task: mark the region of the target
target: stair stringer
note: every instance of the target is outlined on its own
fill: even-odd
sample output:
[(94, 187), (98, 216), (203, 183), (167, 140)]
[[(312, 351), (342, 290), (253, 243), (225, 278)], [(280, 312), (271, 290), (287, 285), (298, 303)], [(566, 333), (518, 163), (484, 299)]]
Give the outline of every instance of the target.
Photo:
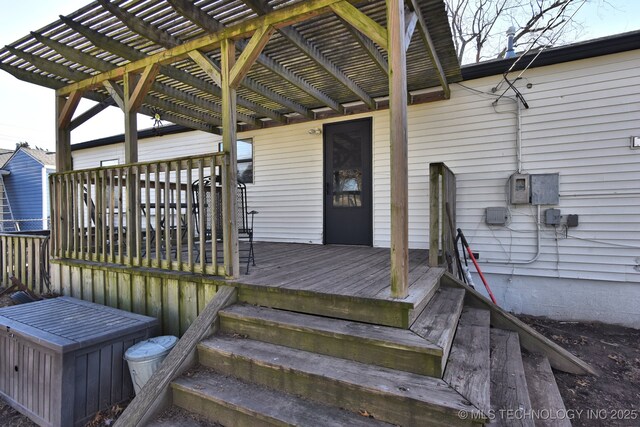
[(495, 305), (481, 294), (449, 273), (445, 273), (441, 279), (441, 286), (459, 287), (466, 290), (465, 299), (465, 305), (489, 310), (491, 315), (491, 327), (517, 332), (519, 336), (521, 347), (531, 352), (544, 354), (548, 359), (552, 367), (560, 371), (580, 375), (590, 374), (598, 375), (597, 371), (590, 365), (557, 344), (547, 338), (505, 310)]

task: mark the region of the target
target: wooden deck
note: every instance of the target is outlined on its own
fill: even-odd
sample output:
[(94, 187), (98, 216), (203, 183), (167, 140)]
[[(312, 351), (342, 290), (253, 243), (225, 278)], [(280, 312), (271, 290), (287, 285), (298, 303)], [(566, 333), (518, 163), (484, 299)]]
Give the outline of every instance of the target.
[(256, 266), (251, 266), (248, 274), (242, 269), (243, 275), (233, 282), (242, 285), (269, 287), (320, 294), (327, 294), (371, 300), (383, 300), (407, 303), (414, 305), (419, 303), (433, 291), (438, 279), (442, 273), (442, 268), (428, 268), (428, 250), (411, 250), (409, 256), (409, 296), (401, 300), (390, 297), (390, 262), (389, 249), (358, 246), (324, 245), (255, 242)]

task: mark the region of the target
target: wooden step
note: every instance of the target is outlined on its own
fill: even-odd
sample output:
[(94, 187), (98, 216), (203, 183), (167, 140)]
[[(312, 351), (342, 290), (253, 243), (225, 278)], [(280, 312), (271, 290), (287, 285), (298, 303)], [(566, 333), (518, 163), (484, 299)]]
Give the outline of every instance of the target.
[(566, 409), (564, 403), (557, 386), (556, 380), (547, 357), (543, 355), (529, 352), (523, 350), (522, 355), (523, 363), (531, 405), (534, 410), (540, 411), (541, 416), (535, 420), (536, 427), (570, 427), (571, 423), (569, 419), (560, 414), (566, 414)]
[(490, 311), (465, 307), (460, 317), (454, 341), (452, 345), (443, 379), (484, 414), (488, 416), (491, 408), (490, 403)]
[(461, 311), (463, 306), (465, 291), (461, 289), (449, 288), (443, 288), (438, 289), (438, 290), (415, 321), (410, 328), (413, 332), (439, 347), (443, 349), (443, 356), (436, 376), (442, 377), (453, 340)]
[(330, 290), (318, 289), (311, 287), (300, 288), (272, 286), (261, 284), (234, 283), (238, 288), (238, 301), (268, 307), (309, 314), (408, 329), (411, 324), (429, 301), (439, 287), (439, 282), (445, 270), (441, 268), (423, 268), (427, 271), (422, 271), (413, 278), (407, 298), (391, 298), (388, 283), (361, 283), (359, 292), (353, 289), (334, 287)]
[(474, 411), (472, 405), (440, 379), (379, 367), (375, 367), (357, 362), (247, 339), (214, 336), (199, 344), (199, 362), (225, 375), (232, 375), (246, 381), (254, 382), (306, 398), (357, 412), (364, 411), (379, 420), (401, 425), (470, 425), (469, 419), (476, 418), (470, 415), (466, 420), (460, 418), (460, 412)]
[(408, 327), (410, 312), (413, 308), (413, 304), (407, 302), (368, 298), (364, 298), (345, 295), (330, 294), (305, 290), (277, 288), (264, 286), (241, 285), (238, 289), (238, 301), (256, 305), (324, 316), (397, 327)]
[(443, 350), (409, 330), (323, 317), (248, 305), (237, 304), (220, 312), (221, 331), (230, 334), (239, 334), (255, 340), (272, 343), (308, 351), (419, 374), (439, 377), (442, 363)]
[(338, 408), (313, 402), (285, 393), (254, 384), (244, 382), (232, 377), (225, 376), (208, 369), (197, 369), (186, 376), (182, 376), (172, 383), (174, 405), (178, 406), (215, 422), (228, 426), (319, 426), (388, 426), (389, 424)]
[(511, 427), (522, 426), (535, 427), (533, 419), (529, 416), (522, 415), (531, 413), (531, 404), (522, 359), (518, 333), (499, 329), (491, 329), (490, 337), (491, 351), (491, 407), (495, 417), (489, 425)]
[(219, 423), (210, 420), (195, 413), (175, 405), (172, 405), (167, 408), (155, 418), (145, 423), (145, 427), (223, 427)]

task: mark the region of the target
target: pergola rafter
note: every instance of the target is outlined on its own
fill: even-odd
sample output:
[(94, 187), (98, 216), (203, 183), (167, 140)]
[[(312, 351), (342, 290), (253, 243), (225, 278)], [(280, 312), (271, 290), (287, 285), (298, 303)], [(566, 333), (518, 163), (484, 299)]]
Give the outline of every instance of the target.
[[(62, 56), (67, 59), (86, 66), (101, 72), (111, 70), (117, 67), (115, 64), (101, 59), (96, 56), (85, 53), (79, 49), (75, 49), (64, 44), (43, 36), (37, 33), (31, 32), (34, 38), (44, 45), (49, 47), (57, 52)], [(151, 90), (167, 97), (173, 98), (186, 104), (191, 108), (197, 109), (199, 108), (206, 112), (221, 114), (221, 107), (219, 104), (197, 96), (192, 93), (177, 89), (175, 87), (162, 83), (157, 82), (152, 82)], [(260, 125), (254, 117), (242, 113), (238, 113), (239, 120), (252, 126), (259, 127)]]
[[(135, 15), (127, 13), (113, 3), (110, 3), (106, 0), (98, 0), (103, 7), (119, 19), (134, 32), (147, 39), (168, 49), (182, 44), (181, 40), (155, 28), (147, 24)], [(281, 95), (256, 82), (248, 78), (242, 83), (246, 88), (266, 98), (283, 101), (283, 106), (290, 106), (295, 104)], [(321, 94), (322, 98), (327, 100), (332, 105), (340, 105), (332, 100), (325, 95)], [(312, 92), (314, 88), (304, 82), (303, 86)], [(296, 110), (307, 113), (304, 108), (296, 106)], [(220, 66), (213, 60), (210, 59), (213, 65)], [(290, 78), (289, 73), (283, 73)], [(220, 27), (217, 31), (221, 30), (225, 27)]]
[[(317, 48), (303, 38), (301, 34), (291, 27), (284, 27), (279, 29), (279, 32), (306, 55), (318, 64), (324, 70), (339, 83), (347, 88), (368, 106), (372, 109), (376, 109), (375, 100), (351, 79), (336, 65), (324, 56)], [(261, 0), (246, 0), (245, 3), (251, 7), (258, 15), (264, 15), (273, 12), (273, 8), (265, 1)]]
[[(221, 135), (228, 161), (221, 168), (223, 187), (223, 234), (224, 270), (228, 276), (238, 275), (238, 247), (235, 211), (235, 186), (237, 170), (236, 131), (385, 108), (390, 109), (391, 259), (392, 296), (402, 298), (408, 294), (408, 180), (407, 103), (411, 100), (443, 99), (449, 96), (448, 82), (461, 78), (442, 0), (294, 0), (283, 3), (272, 0), (200, 0), (196, 3), (185, 0), (99, 0), (0, 51), (0, 68), (24, 80), (56, 89), (57, 139), (57, 163), (60, 172), (71, 168), (70, 131), (109, 105), (118, 105), (125, 115), (125, 161), (137, 162), (137, 113), (154, 114), (159, 108), (165, 120)], [(81, 96), (95, 100), (101, 104), (72, 119)], [(417, 27), (423, 43), (410, 43)], [(421, 91), (441, 85), (442, 92)], [(388, 81), (379, 82), (380, 70)]]
[[(202, 124), (197, 126), (196, 129), (214, 133), (221, 133), (217, 128), (221, 125), (221, 119), (205, 111), (174, 103), (167, 99), (162, 99), (145, 92), (146, 98), (146, 104), (151, 107), (160, 109), (165, 112), (172, 115), (172, 119), (167, 119), (186, 126), (190, 123), (191, 125)], [(84, 72), (74, 70), (59, 63), (43, 59), (37, 56), (11, 47), (6, 47), (14, 56), (22, 58), (39, 69), (48, 73), (57, 75), (70, 80), (83, 80), (91, 76)], [(188, 122), (178, 119), (181, 117), (190, 117), (196, 120)], [(84, 88), (70, 93), (83, 92)], [(70, 94), (62, 94), (66, 96)]]
[[(111, 52), (122, 58), (131, 61), (141, 60), (147, 57), (146, 54), (116, 40), (114, 40), (71, 19), (60, 15), (61, 20), (66, 25), (89, 40), (97, 47), (107, 52)], [(161, 74), (199, 90), (206, 94), (210, 94), (220, 98), (221, 94), (220, 87), (205, 81), (183, 70), (170, 66), (163, 66), (159, 69)], [(237, 103), (241, 106), (258, 114), (280, 122), (285, 122), (286, 120), (282, 114), (264, 107), (251, 101), (239, 98)]]
[[(331, 108), (335, 110), (340, 111), (339, 103), (332, 99), (315, 88), (307, 82), (264, 54), (259, 54), (257, 58), (257, 62), (274, 73), (280, 76), (289, 82), (312, 96), (319, 101), (324, 103)], [(224, 29), (224, 26), (218, 21), (202, 11), (200, 8), (184, 0), (168, 0), (169, 3), (182, 15), (189, 19), (205, 31), (210, 32), (216, 32)], [(291, 109), (308, 118), (314, 118), (313, 112), (302, 106)], [(244, 41), (238, 41), (237, 46), (241, 52), (248, 46)], [(192, 57), (201, 67), (206, 66)], [(212, 65), (216, 66), (219, 71), (219, 66), (212, 61)], [(286, 107), (290, 105), (282, 104)]]

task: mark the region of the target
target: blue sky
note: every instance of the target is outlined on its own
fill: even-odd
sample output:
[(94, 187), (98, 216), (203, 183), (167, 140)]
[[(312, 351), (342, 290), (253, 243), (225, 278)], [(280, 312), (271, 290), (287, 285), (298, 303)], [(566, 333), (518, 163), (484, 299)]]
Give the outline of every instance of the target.
[[(32, 145), (53, 150), (55, 144), (54, 91), (19, 81), (4, 71), (0, 71), (0, 148), (14, 149), (17, 142), (27, 141)], [(3, 0), (5, 6), (0, 17), (0, 44), (8, 44), (56, 20), (59, 14), (68, 14), (89, 3), (89, 0), (26, 0), (12, 1), (10, 7), (7, 0)], [(640, 29), (640, 0), (607, 0), (608, 5), (603, 4), (603, 0), (589, 0), (578, 13), (575, 18), (584, 23), (584, 31), (580, 39), (585, 40), (633, 30)], [(110, 108), (72, 132), (72, 143), (76, 143), (123, 132), (122, 114), (116, 108)], [(138, 122), (141, 129), (150, 127), (153, 123), (151, 119), (145, 116), (139, 116)], [(82, 101), (78, 111), (82, 111), (92, 105), (90, 101)]]

